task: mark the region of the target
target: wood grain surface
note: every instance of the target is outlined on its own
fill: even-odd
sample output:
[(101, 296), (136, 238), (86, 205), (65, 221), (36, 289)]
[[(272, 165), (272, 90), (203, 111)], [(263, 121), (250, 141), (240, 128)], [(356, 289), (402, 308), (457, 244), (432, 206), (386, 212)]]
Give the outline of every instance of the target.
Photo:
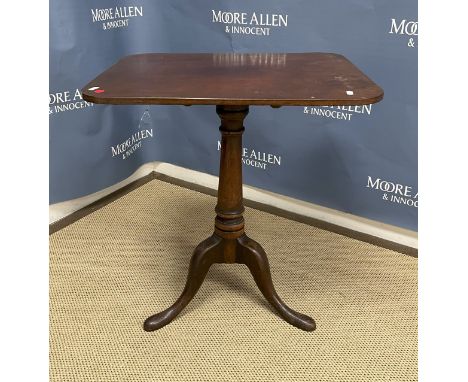
[(329, 53), (215, 53), (183, 54), (151, 53), (133, 55), (124, 57), (85, 86), (82, 91), (83, 97), (86, 101), (101, 104), (120, 104), (233, 105), (307, 106), (320, 105), (358, 105), (375, 103), (383, 98), (383, 90), (365, 75), (347, 59), (341, 55)]

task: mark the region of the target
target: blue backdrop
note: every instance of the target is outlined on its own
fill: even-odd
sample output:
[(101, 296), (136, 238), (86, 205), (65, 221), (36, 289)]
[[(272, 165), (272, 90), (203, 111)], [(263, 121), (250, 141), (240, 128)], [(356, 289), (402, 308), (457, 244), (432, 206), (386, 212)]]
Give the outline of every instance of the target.
[(385, 90), (384, 100), (377, 104), (357, 107), (286, 107), (278, 109), (267, 107), (251, 107), (245, 126), (244, 183), (335, 209), (417, 231), (417, 0), (354, 0), (350, 1), (272, 0), (199, 0), (191, 2), (183, 0), (50, 0), (50, 83), (49, 106), (50, 128), (50, 202), (55, 203), (90, 194), (126, 178), (144, 163), (158, 160), (217, 175), (218, 171), (218, 119), (213, 106), (124, 106), (94, 105), (81, 100), (80, 88), (123, 56), (136, 53), (155, 52), (333, 52), (343, 54)]

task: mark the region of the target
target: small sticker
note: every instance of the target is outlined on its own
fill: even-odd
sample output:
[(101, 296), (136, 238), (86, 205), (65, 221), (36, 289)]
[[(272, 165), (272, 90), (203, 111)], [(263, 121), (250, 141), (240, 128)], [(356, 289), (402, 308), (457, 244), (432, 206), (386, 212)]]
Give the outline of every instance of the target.
[(102, 89), (97, 89), (99, 90), (95, 90), (95, 93), (102, 93), (105, 91)]
[(93, 91), (100, 88), (98, 87), (100, 86), (94, 86), (96, 87), (92, 87), (87, 90)]
[(347, 90), (346, 93), (348, 95), (354, 95), (354, 92), (351, 90)]

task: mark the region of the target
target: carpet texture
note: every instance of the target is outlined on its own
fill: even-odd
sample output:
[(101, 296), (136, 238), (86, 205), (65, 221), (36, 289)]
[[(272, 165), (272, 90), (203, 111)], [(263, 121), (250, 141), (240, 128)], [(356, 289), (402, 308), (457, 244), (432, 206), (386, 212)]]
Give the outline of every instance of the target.
[(148, 333), (143, 331), (142, 324), (147, 317), (171, 305), (184, 287), (190, 256), (195, 246), (213, 232), (215, 198), (160, 181), (154, 180), (50, 236), (50, 381), (334, 381), (417, 381), (417, 259), (306, 225), (249, 208), (245, 212), (247, 234), (261, 244), (268, 254), (274, 283), (278, 293), (290, 307), (313, 317), (317, 323), (317, 331), (305, 332), (287, 324), (274, 313), (257, 288), (247, 268), (238, 264), (214, 264), (195, 298), (176, 320), (159, 331)]

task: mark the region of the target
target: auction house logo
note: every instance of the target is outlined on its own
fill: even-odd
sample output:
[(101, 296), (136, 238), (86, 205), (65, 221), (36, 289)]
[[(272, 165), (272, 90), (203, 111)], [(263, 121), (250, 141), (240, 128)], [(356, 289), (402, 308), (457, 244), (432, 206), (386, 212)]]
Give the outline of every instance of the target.
[(132, 135), (123, 142), (111, 147), (112, 157), (121, 156), (121, 159), (126, 159), (130, 156), (136, 151), (142, 147), (143, 141), (149, 138), (153, 138), (153, 124), (148, 109), (143, 114), (140, 120), (138, 127), (138, 131)]
[(68, 111), (83, 109), (87, 107), (93, 106), (93, 104), (89, 102), (83, 100), (81, 93), (79, 89), (75, 89), (73, 92), (68, 90), (49, 94), (49, 115), (56, 114), (61, 112)]
[[(264, 170), (266, 170), (268, 165), (281, 166), (281, 156), (276, 154), (269, 153), (258, 151), (254, 149), (249, 149), (243, 146), (242, 151), (242, 163), (246, 165)], [(220, 151), (221, 149), (221, 143), (218, 139), (217, 146), (217, 150)]]
[(314, 117), (330, 118), (332, 119), (350, 121), (354, 114), (370, 115), (372, 111), (372, 104), (367, 105), (353, 106), (332, 106), (310, 107), (305, 106), (302, 113)]
[(107, 8), (99, 8), (91, 9), (92, 23), (99, 22), (102, 24), (102, 29), (106, 30), (118, 28), (127, 27), (131, 18), (139, 17), (143, 17), (143, 6), (129, 6), (119, 7), (115, 7)]
[(399, 20), (392, 18), (390, 27), (389, 34), (404, 35), (408, 37), (407, 46), (412, 48), (415, 47), (415, 37), (412, 36), (418, 36), (418, 22), (404, 19)]
[(410, 186), (388, 181), (378, 178), (374, 179), (370, 176), (368, 176), (366, 188), (370, 188), (382, 193), (382, 200), (411, 207), (418, 208), (418, 193), (413, 191), (413, 188)]
[(269, 36), (273, 28), (286, 28), (288, 25), (288, 14), (279, 14), (261, 13), (253, 12), (253, 13), (212, 10), (212, 22), (223, 24), (225, 32), (231, 34), (240, 34), (262, 36)]

